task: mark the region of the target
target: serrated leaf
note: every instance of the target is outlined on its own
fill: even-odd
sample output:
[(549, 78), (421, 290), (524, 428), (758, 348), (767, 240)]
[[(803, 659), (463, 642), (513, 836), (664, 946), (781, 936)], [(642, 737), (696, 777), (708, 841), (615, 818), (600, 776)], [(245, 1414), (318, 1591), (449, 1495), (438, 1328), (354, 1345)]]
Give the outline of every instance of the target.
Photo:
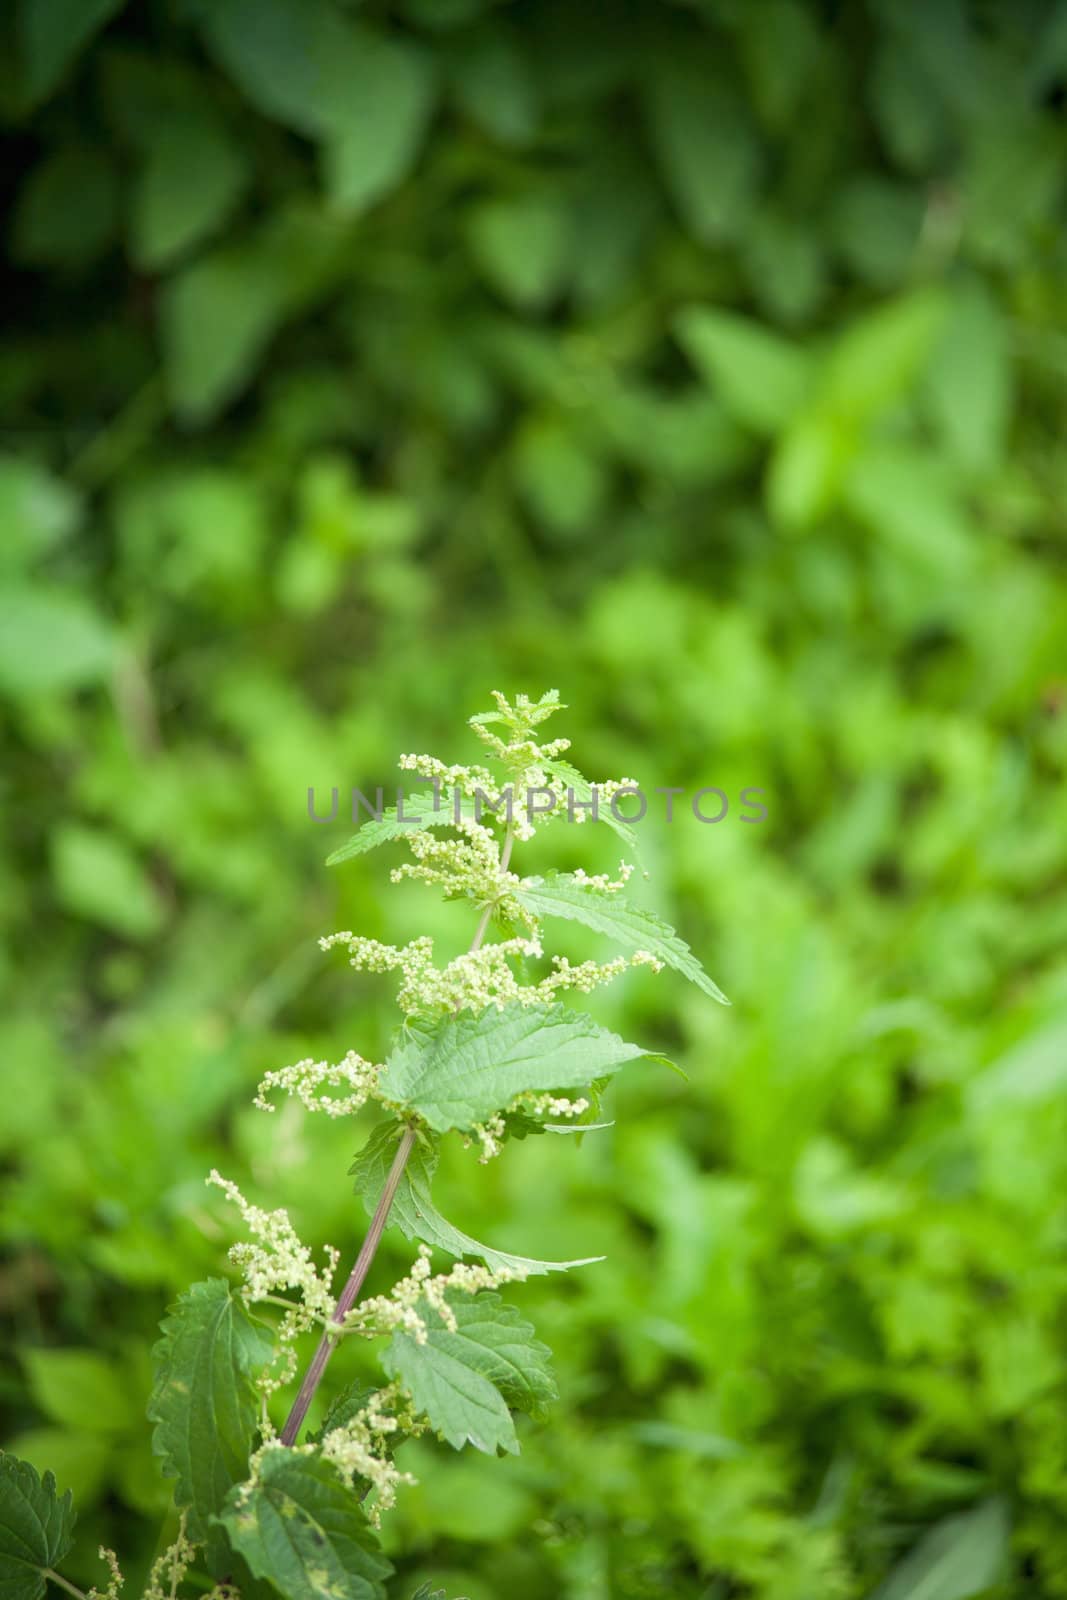
[(381, 1357), (388, 1376), (399, 1379), (409, 1391), (417, 1410), (426, 1415), (434, 1430), (457, 1449), (469, 1442), (490, 1455), (499, 1448), (517, 1454), (518, 1444), (508, 1404), (536, 1413), (556, 1394), (547, 1365), (548, 1349), (533, 1337), (533, 1328), (492, 1293), (464, 1303), (458, 1296), (450, 1303), (458, 1326), (453, 1333), (436, 1312), (424, 1305), (419, 1308), (426, 1327), (426, 1341), (420, 1344), (411, 1334), (399, 1329)]
[(449, 1302), (458, 1327), (454, 1333), (445, 1326), (428, 1328), (428, 1339), (474, 1366), (496, 1386), (510, 1407), (535, 1417), (542, 1417), (559, 1395), (550, 1367), (551, 1349), (534, 1336), (534, 1328), (515, 1307), (503, 1301), (497, 1293), (485, 1292), (471, 1297), (457, 1293)]
[(945, 1518), (930, 1529), (872, 1596), (872, 1600), (967, 1600), (985, 1593), (1001, 1576), (1008, 1546), (1008, 1520), (1004, 1501), (994, 1497), (961, 1514)]
[[(506, 1268), (532, 1277), (594, 1263), (603, 1257), (556, 1261), (523, 1257), (486, 1246), (451, 1224), (435, 1207), (430, 1188), (438, 1158), (438, 1139), (427, 1134), (414, 1146), (396, 1192), (389, 1218), (409, 1240), (424, 1242), (457, 1258), (478, 1256), (491, 1270)], [(373, 1214), (395, 1154), (398, 1125), (386, 1123), (375, 1129), (350, 1170), (356, 1178), (355, 1188), (369, 1215)]]
[(233, 1545), (257, 1577), (267, 1578), (287, 1600), (385, 1600), (384, 1581), (394, 1569), (384, 1556), (355, 1495), (345, 1487), (332, 1466), (320, 1457), (300, 1455), (276, 1446), (262, 1457), (256, 1482), (249, 1493), (240, 1484), (232, 1490), (219, 1519)]
[(252, 1377), (270, 1358), (273, 1346), (267, 1330), (255, 1323), (224, 1279), (211, 1279), (194, 1285), (177, 1303), (162, 1325), (164, 1335), (155, 1348), (157, 1375), (147, 1414), (154, 1423), (153, 1450), (162, 1458), (164, 1476), (177, 1478), (175, 1503), (189, 1510), (189, 1536), (201, 1542), (232, 1487), (244, 1478), (258, 1417), (258, 1398)]
[[(593, 784), (577, 769), (563, 760), (547, 760), (544, 764), (545, 769), (550, 775), (559, 779), (574, 792), (575, 812), (579, 814), (578, 807), (591, 802)], [(609, 805), (605, 806), (598, 805), (596, 820), (604, 823), (623, 840), (636, 857), (640, 859), (637, 835), (632, 825), (624, 820), (617, 818)]]
[(482, 1123), (523, 1092), (581, 1088), (614, 1072), (626, 1062), (648, 1053), (597, 1024), (592, 1018), (562, 1006), (522, 1006), (517, 1004), (472, 1015), (448, 1016), (432, 1026), (409, 1024), (398, 1047), (390, 1056), (379, 1084), (384, 1099), (412, 1108), (438, 1133)]
[(341, 1390), (331, 1403), (319, 1428), (307, 1436), (311, 1442), (321, 1442), (329, 1432), (346, 1424), (363, 1409), (376, 1392), (372, 1386), (359, 1381), (354, 1381)]
[(75, 1518), (70, 1490), (61, 1498), (57, 1496), (54, 1475), (46, 1471), (42, 1479), (32, 1466), (7, 1453), (0, 1453), (0, 1600), (38, 1600), (46, 1591), (45, 1570), (55, 1567), (69, 1550)]
[[(419, 791), (409, 795), (404, 795), (400, 806), (403, 816), (399, 816), (397, 807), (383, 808), (381, 818), (371, 818), (344, 844), (327, 857), (326, 866), (337, 865), (392, 840), (406, 836), (419, 829), (455, 825), (455, 803), (450, 792), (442, 791), (438, 801), (432, 792)], [(466, 818), (474, 817), (474, 800), (462, 798), (459, 806), (460, 816)]]
[(537, 917), (555, 917), (578, 922), (608, 936), (628, 951), (645, 950), (692, 981), (707, 994), (723, 1004), (731, 1003), (708, 975), (690, 948), (670, 926), (652, 913), (631, 906), (617, 894), (598, 890), (576, 882), (572, 874), (555, 874), (545, 878), (526, 878), (515, 892), (518, 900)]

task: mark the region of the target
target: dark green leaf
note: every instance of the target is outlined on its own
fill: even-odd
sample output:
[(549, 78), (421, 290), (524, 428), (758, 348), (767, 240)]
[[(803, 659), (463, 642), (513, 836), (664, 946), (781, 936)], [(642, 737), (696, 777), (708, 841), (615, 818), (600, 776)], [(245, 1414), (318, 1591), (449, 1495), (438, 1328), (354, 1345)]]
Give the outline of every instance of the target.
[(499, 1010), (492, 1008), (480, 1014), (446, 1018), (432, 1027), (411, 1023), (388, 1061), (379, 1086), (385, 1099), (413, 1109), (438, 1132), (481, 1124), (523, 1092), (585, 1088), (596, 1079), (611, 1075), (625, 1063), (649, 1052), (620, 1039), (587, 1016), (557, 1004), (551, 1007), (512, 1005)]
[[(438, 1159), (438, 1142), (435, 1136), (420, 1136), (408, 1160), (390, 1212), (390, 1221), (396, 1224), (407, 1239), (422, 1241), (457, 1258), (476, 1256), (492, 1269), (506, 1268), (532, 1276), (589, 1264), (602, 1258), (589, 1258), (567, 1261), (547, 1261), (515, 1255), (482, 1244), (447, 1221), (432, 1202), (431, 1183)], [(399, 1126), (387, 1123), (374, 1130), (352, 1167), (357, 1195), (361, 1197), (369, 1215), (373, 1214), (395, 1154)]]
[(219, 1518), (235, 1548), (257, 1577), (267, 1578), (287, 1600), (385, 1600), (384, 1581), (394, 1569), (383, 1556), (356, 1495), (343, 1484), (332, 1466), (320, 1457), (299, 1455), (278, 1446), (265, 1452), (252, 1488), (235, 1485)]
[(125, 0), (22, 0), (20, 18), (25, 65), (27, 95), (34, 101), (45, 98), (55, 89), (66, 71), (89, 41), (125, 4)]
[(153, 1449), (162, 1458), (164, 1475), (176, 1478), (175, 1501), (180, 1508), (188, 1508), (190, 1537), (202, 1541), (233, 1486), (243, 1480), (258, 1420), (258, 1396), (252, 1379), (270, 1358), (274, 1346), (266, 1329), (254, 1322), (225, 1280), (213, 1279), (194, 1285), (178, 1302), (162, 1325), (164, 1336), (155, 1349), (157, 1377), (147, 1412), (154, 1424)]
[(469, 1442), (489, 1454), (499, 1447), (514, 1454), (519, 1448), (508, 1406), (539, 1413), (556, 1394), (547, 1364), (548, 1349), (533, 1337), (533, 1328), (493, 1293), (467, 1300), (457, 1295), (452, 1306), (458, 1327), (453, 1333), (429, 1307), (419, 1306), (427, 1329), (425, 1344), (403, 1331), (397, 1331), (382, 1358), (386, 1373), (402, 1382), (411, 1394), (417, 1411), (425, 1414), (435, 1430), (457, 1449)]
[(575, 882), (571, 874), (555, 874), (545, 878), (524, 879), (516, 895), (523, 905), (538, 918), (555, 917), (577, 921), (608, 936), (628, 951), (645, 950), (695, 983), (706, 993), (723, 1004), (730, 1004), (725, 996), (709, 977), (689, 947), (671, 927), (653, 914), (630, 906), (619, 894), (597, 890)]
[(45, 1472), (42, 1480), (30, 1465), (7, 1453), (0, 1453), (0, 1600), (38, 1600), (47, 1591), (44, 1570), (57, 1566), (69, 1550), (75, 1518), (70, 1490), (61, 1498), (57, 1497), (55, 1479), (51, 1472)]

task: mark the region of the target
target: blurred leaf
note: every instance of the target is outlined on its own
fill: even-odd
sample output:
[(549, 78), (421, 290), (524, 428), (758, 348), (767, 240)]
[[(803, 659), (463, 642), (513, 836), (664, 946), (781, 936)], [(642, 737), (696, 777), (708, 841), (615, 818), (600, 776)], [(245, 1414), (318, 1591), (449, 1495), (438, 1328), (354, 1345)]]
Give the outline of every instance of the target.
[(96, 258), (112, 240), (118, 216), (118, 189), (114, 167), (103, 152), (83, 146), (69, 146), (48, 157), (33, 167), (20, 193), (14, 221), (13, 252), (26, 263), (78, 267)]
[(97, 682), (109, 675), (114, 659), (114, 638), (109, 628), (81, 595), (49, 586), (11, 585), (0, 596), (0, 690), (16, 696), (61, 692)]
[(4, 530), (0, 548), (0, 568), (14, 572), (49, 552), (75, 531), (82, 517), (79, 496), (70, 486), (35, 463), (8, 457), (0, 459), (0, 529)]
[(957, 583), (975, 562), (976, 534), (958, 501), (953, 475), (943, 462), (916, 449), (886, 445), (868, 448), (854, 460), (844, 496), (849, 506), (869, 528), (945, 583)]
[(499, 200), (478, 205), (468, 216), (468, 236), (475, 259), (491, 285), (520, 308), (530, 310), (541, 309), (560, 291), (569, 262), (569, 220), (563, 207), (548, 197), (532, 195), (512, 200)]
[(323, 140), (327, 187), (331, 200), (338, 209), (356, 214), (388, 191), (410, 171), (432, 109), (435, 85), (425, 57), (408, 43), (348, 19), (323, 0), (274, 0), (265, 13), (255, 0), (222, 0), (204, 14), (208, 42), (253, 101), (267, 112), (305, 134)]
[(985, 1069), (970, 1086), (968, 1096), (970, 1106), (981, 1115), (997, 1115), (1010, 1108), (1046, 1104), (1062, 1094), (1067, 1086), (1067, 1018), (1055, 1018), (1025, 1037)]
[(743, 104), (715, 62), (678, 39), (650, 61), (645, 101), (652, 140), (669, 189), (689, 231), (702, 243), (709, 244), (735, 237), (747, 219), (756, 199), (763, 159)]
[(433, 106), (435, 84), (426, 59), (415, 49), (363, 27), (353, 30), (344, 79), (344, 111), (333, 122), (325, 157), (328, 193), (336, 209), (356, 214), (389, 192), (412, 170)]
[(922, 291), (879, 307), (853, 324), (830, 348), (823, 382), (827, 406), (853, 423), (876, 416), (902, 398), (921, 373), (942, 323), (945, 309), (943, 299), (934, 291)]
[(1005, 318), (992, 296), (975, 282), (954, 292), (948, 316), (927, 375), (928, 404), (949, 450), (962, 467), (988, 475), (1002, 460), (1012, 399), (1012, 375)]
[(508, 143), (523, 144), (531, 138), (538, 125), (540, 110), (537, 87), (519, 37), (503, 21), (486, 18), (459, 35), (448, 60), (455, 97), (465, 112), (489, 133)]
[(85, 1349), (36, 1348), (26, 1351), (23, 1358), (33, 1399), (51, 1420), (92, 1434), (127, 1430), (136, 1414), (132, 1405), (132, 1397), (124, 1386), (111, 1362), (96, 1352)]
[(248, 240), (223, 247), (193, 263), (168, 282), (161, 305), (163, 347), (175, 410), (186, 421), (202, 421), (223, 406), (245, 385), (268, 342), (290, 314), (317, 297), (328, 283), (339, 239), (308, 216), (280, 213)]
[(1008, 1547), (1008, 1521), (1005, 1506), (1000, 1499), (989, 1499), (970, 1511), (943, 1520), (931, 1529), (874, 1594), (871, 1600), (970, 1600), (991, 1588), (1001, 1574)]
[(26, 76), (26, 92), (34, 102), (50, 95), (87, 43), (125, 5), (125, 0), (21, 0), (19, 16)]
[(146, 939), (158, 931), (165, 917), (162, 900), (145, 870), (119, 836), (74, 822), (57, 825), (52, 838), (52, 870), (58, 897), (68, 909), (130, 939)]
[(743, 7), (738, 14), (740, 52), (751, 83), (753, 100), (766, 124), (773, 129), (783, 129), (795, 112), (812, 81), (820, 49), (818, 26), (807, 8), (793, 0), (765, 0), (758, 8)]
[(186, 122), (160, 121), (151, 137), (133, 196), (131, 224), (131, 246), (135, 259), (146, 268), (159, 268), (223, 223), (248, 183), (248, 167), (242, 152), (221, 128), (200, 116), (199, 120)]
[(610, 476), (601, 458), (575, 435), (574, 428), (555, 418), (535, 418), (521, 431), (516, 448), (516, 476), (524, 497), (541, 522), (561, 536), (574, 536), (589, 528), (601, 512), (610, 489)]
[(767, 504), (773, 520), (787, 530), (802, 530), (827, 513), (835, 503), (857, 444), (851, 428), (834, 416), (816, 412), (805, 414), (784, 433), (771, 460), (766, 483)]
[(801, 405), (812, 380), (810, 362), (798, 348), (754, 322), (734, 314), (705, 307), (690, 307), (679, 315), (677, 326), (681, 343), (704, 377), (718, 390), (733, 416), (756, 431), (774, 434), (781, 430)]
[(840, 255), (861, 278), (876, 287), (886, 289), (897, 287), (908, 276), (917, 252), (925, 210), (922, 196), (906, 185), (893, 183), (876, 175), (862, 174), (840, 188), (833, 214), (833, 234)]
[(41, 1479), (30, 1465), (4, 1452), (0, 1457), (0, 1590), (7, 1600), (38, 1600), (46, 1591), (45, 1571), (61, 1561), (70, 1548), (75, 1517), (69, 1490), (61, 1499), (57, 1497), (55, 1477), (47, 1471)]
[(385, 1600), (384, 1580), (392, 1573), (392, 1565), (380, 1554), (378, 1542), (356, 1497), (343, 1485), (333, 1465), (318, 1457), (298, 1455), (281, 1447), (271, 1447), (263, 1455), (251, 1493), (236, 1484), (220, 1517), (233, 1545), (257, 1577), (265, 1578), (288, 1600), (308, 1600), (312, 1596), (342, 1600)]

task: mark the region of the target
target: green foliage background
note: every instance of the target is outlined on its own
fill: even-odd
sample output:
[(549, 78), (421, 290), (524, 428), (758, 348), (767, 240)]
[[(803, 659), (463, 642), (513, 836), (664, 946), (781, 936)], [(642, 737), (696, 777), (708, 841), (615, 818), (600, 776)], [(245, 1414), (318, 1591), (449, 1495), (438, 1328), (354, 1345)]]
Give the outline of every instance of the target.
[[(736, 805), (720, 823), (642, 823), (647, 904), (675, 922), (735, 1003), (728, 1013), (675, 978), (633, 974), (599, 1004), (605, 1022), (676, 1056), (690, 1081), (639, 1064), (610, 1093), (615, 1128), (580, 1141), (526, 1140), (489, 1167), (451, 1151), (439, 1200), (473, 1234), (531, 1255), (608, 1255), (605, 1264), (512, 1291), (557, 1354), (563, 1402), (502, 1462), (422, 1448), (387, 1542), (409, 1592), (423, 1578), (476, 1600), (585, 1600), (1067, 1595), (1067, 832), (1065, 180), (1067, 8), (1041, 0), (637, 1), (23, 0), (2, 18), (6, 337), (0, 360), (0, 689), (4, 713), (2, 1365), (6, 1444), (74, 1489), (82, 1512), (75, 1577), (94, 1582), (97, 1538), (118, 1547), (135, 1576), (155, 1551), (168, 1499), (149, 1452), (150, 1348), (166, 1303), (219, 1265), (233, 1225), (202, 1182), (214, 1163), (351, 1256), (364, 1221), (345, 1174), (362, 1131), (249, 1109), (261, 1072), (307, 1055), (380, 1051), (392, 1022), (387, 989), (317, 952), (320, 932), (463, 935), (411, 887), (387, 892), (383, 859), (322, 867), (347, 826), (310, 823), (305, 790), (392, 783), (399, 749), (473, 755), (461, 721), (502, 689), (561, 689), (576, 762), (594, 775), (726, 790)], [(617, 840), (558, 830), (561, 865), (612, 866)], [(742, 826), (735, 801), (745, 784), (766, 789), (768, 822)], [(396, 1238), (379, 1266), (384, 1286), (410, 1255)]]

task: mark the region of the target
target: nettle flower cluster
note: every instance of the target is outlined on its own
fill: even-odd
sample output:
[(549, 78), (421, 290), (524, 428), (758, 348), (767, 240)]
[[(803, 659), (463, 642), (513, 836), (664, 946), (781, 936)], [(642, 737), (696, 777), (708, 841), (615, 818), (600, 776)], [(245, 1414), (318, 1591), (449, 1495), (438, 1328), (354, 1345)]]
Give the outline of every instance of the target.
[[(216, 1278), (193, 1286), (164, 1322), (149, 1413), (164, 1472), (176, 1480), (177, 1534), (154, 1568), (145, 1600), (178, 1596), (187, 1582), (221, 1600), (234, 1600), (266, 1583), (289, 1600), (383, 1600), (390, 1570), (374, 1531), (409, 1477), (395, 1459), (405, 1439), (429, 1432), (457, 1448), (469, 1444), (488, 1453), (518, 1450), (514, 1412), (539, 1416), (555, 1394), (545, 1345), (499, 1290), (526, 1277), (585, 1264), (518, 1257), (478, 1242), (441, 1215), (431, 1194), (440, 1141), (451, 1134), (490, 1160), (516, 1135), (589, 1128), (603, 1086), (624, 1063), (649, 1053), (619, 1038), (566, 1001), (614, 980), (631, 967), (675, 968), (716, 1000), (724, 999), (686, 944), (665, 923), (626, 900), (633, 865), (623, 860), (616, 876), (578, 872), (525, 878), (511, 866), (513, 848), (564, 815), (588, 821), (589, 782), (563, 759), (568, 740), (540, 741), (539, 726), (561, 707), (554, 690), (537, 701), (494, 694), (495, 709), (470, 719), (493, 767), (449, 765), (429, 755), (403, 755), (400, 766), (425, 778), (433, 789), (367, 822), (330, 862), (346, 861), (390, 841), (406, 844), (410, 859), (390, 873), (393, 883), (412, 878), (472, 907), (473, 935), (466, 953), (439, 965), (429, 936), (396, 947), (343, 930), (320, 940), (324, 952), (342, 948), (358, 972), (397, 974), (400, 1026), (386, 1062), (372, 1063), (352, 1048), (337, 1062), (309, 1059), (264, 1074), (254, 1104), (271, 1114), (280, 1095), (293, 1097), (309, 1112), (354, 1119), (372, 1105), (377, 1115), (351, 1169), (371, 1222), (348, 1279), (337, 1285), (340, 1251), (327, 1244), (316, 1253), (298, 1237), (286, 1211), (250, 1204), (233, 1181), (213, 1171), (208, 1179), (236, 1206), (248, 1237), (229, 1252), (241, 1287)], [(41, 1571), (52, 1572), (73, 1517), (50, 1479), (0, 1457), (0, 1523), (40, 1527)], [(300, 1439), (324, 1374), (337, 1349), (351, 1340), (373, 1343), (383, 1379), (342, 1386), (316, 1428)], [(388, 1292), (364, 1298), (362, 1289), (383, 1232), (392, 1223), (416, 1248), (410, 1271)], [(608, 938), (619, 951), (609, 959), (577, 962), (546, 950), (545, 926), (573, 920)], [(550, 791), (560, 803), (533, 815), (505, 804), (509, 793), (535, 787)], [(278, 1396), (298, 1377), (301, 1341), (317, 1331), (318, 1342), (281, 1427)], [(117, 1600), (122, 1574), (109, 1552), (107, 1597)], [(606, 811), (599, 816), (633, 849), (630, 827)], [(626, 779), (597, 786), (602, 796), (631, 785)]]

